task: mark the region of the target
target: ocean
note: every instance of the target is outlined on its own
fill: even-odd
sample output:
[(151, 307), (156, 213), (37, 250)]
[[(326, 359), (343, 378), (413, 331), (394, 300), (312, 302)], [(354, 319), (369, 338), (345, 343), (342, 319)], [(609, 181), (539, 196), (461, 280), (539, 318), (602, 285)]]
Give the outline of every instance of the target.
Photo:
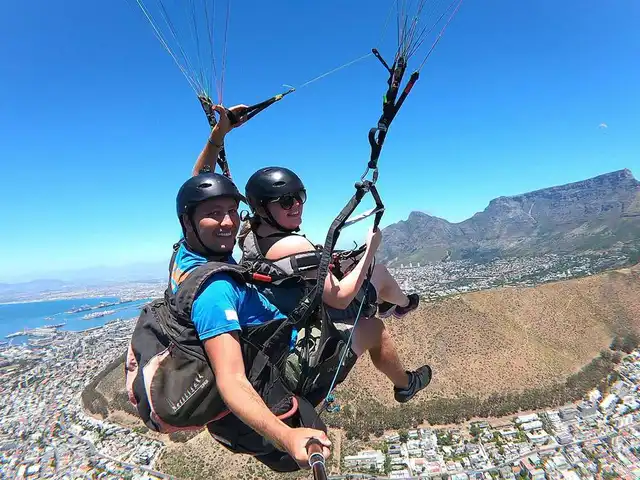
[[(28, 336), (18, 336), (6, 339), (6, 336), (23, 330), (48, 325), (64, 323), (60, 330), (79, 331), (98, 326), (119, 318), (126, 319), (137, 317), (142, 306), (152, 299), (145, 299), (114, 305), (95, 308), (74, 313), (68, 313), (74, 309), (92, 307), (96, 307), (102, 302), (112, 303), (121, 301), (118, 297), (100, 297), (96, 298), (80, 298), (24, 303), (0, 304), (0, 341), (16, 344), (26, 343)], [(114, 310), (114, 312), (97, 318), (83, 319), (85, 315), (100, 312), (104, 312)]]

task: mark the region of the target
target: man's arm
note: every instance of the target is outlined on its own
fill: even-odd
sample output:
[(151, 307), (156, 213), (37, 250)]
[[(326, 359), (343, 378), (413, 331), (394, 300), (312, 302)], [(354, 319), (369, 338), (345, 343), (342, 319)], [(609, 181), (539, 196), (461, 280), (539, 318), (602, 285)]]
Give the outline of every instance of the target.
[[(217, 123), (213, 128), (207, 141), (203, 149), (197, 159), (192, 170), (192, 175), (195, 176), (205, 167), (210, 167), (211, 172), (215, 172), (216, 162), (219, 154), (223, 146), (226, 134), (232, 129), (243, 124), (247, 118), (241, 115), (238, 119), (238, 123), (232, 125), (223, 106), (217, 105), (212, 108), (219, 114), (219, 119)], [(246, 105), (238, 105), (228, 109), (238, 117), (247, 107)]]
[(214, 127), (203, 149), (197, 159), (192, 172), (192, 176), (196, 176), (205, 167), (210, 167), (211, 173), (215, 171), (217, 159), (223, 145), (224, 137), (221, 132)]
[(270, 410), (248, 380), (245, 374), (245, 367), (237, 331), (219, 335), (204, 342), (205, 350), (211, 363), (216, 380), (217, 387), (228, 408), (241, 420), (262, 436), (272, 442), (278, 449), (286, 451), (285, 439), (292, 429), (275, 416)]
[[(245, 366), (238, 335), (241, 328), (238, 317), (241, 286), (227, 274), (215, 274), (194, 302), (192, 310), (192, 319), (202, 340), (216, 379), (216, 384), (222, 398), (228, 407), (236, 416), (260, 435), (268, 439), (278, 448), (289, 453), (300, 465), (304, 465), (308, 458), (306, 444), (310, 438), (318, 438), (327, 448), (331, 444), (323, 431), (305, 428), (291, 428), (273, 414), (247, 379), (245, 373)], [(243, 301), (250, 301), (245, 297)]]

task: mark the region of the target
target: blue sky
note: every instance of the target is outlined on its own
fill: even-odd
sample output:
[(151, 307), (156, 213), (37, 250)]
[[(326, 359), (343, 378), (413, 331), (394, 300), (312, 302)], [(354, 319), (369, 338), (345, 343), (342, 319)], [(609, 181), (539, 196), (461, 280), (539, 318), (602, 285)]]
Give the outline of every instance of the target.
[[(180, 231), (174, 212), (174, 197), (208, 135), (208, 127), (195, 95), (140, 13), (126, 0), (57, 2), (34, 0), (27, 2), (4, 2), (0, 8), (0, 40), (4, 56), (0, 64), (1, 200), (0, 281), (19, 281), (92, 266), (166, 261)], [(640, 30), (640, 4), (631, 0), (604, 2), (571, 0), (526, 2), (465, 0), (392, 126), (381, 156), (379, 188), (387, 206), (383, 226), (405, 218), (415, 209), (458, 222), (485, 208), (490, 199), (573, 181), (627, 167), (640, 179)], [(385, 70), (372, 56), (295, 92), (228, 136), (227, 149), (235, 180), (242, 186), (252, 171), (266, 165), (283, 165), (298, 170), (310, 191), (303, 228), (313, 240), (321, 242), (332, 219), (352, 193), (352, 183), (360, 177), (369, 156), (367, 132), (377, 122), (386, 85)], [(282, 84), (297, 85), (379, 47), (385, 57), (393, 56), (393, 30), (378, 44), (391, 0), (366, 0), (311, 2), (264, 2), (234, 1), (231, 10), (224, 96), (226, 105), (258, 102), (282, 90)], [(364, 239), (365, 222), (344, 232), (344, 241)]]

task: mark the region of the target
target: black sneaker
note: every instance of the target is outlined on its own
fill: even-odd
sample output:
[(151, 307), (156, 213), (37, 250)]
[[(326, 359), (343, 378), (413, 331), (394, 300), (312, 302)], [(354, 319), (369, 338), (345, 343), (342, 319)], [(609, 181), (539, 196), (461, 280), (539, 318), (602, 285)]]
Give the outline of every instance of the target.
[(408, 371), (409, 379), (409, 386), (405, 389), (400, 389), (394, 386), (394, 397), (399, 403), (404, 403), (410, 400), (421, 390), (428, 386), (432, 377), (432, 371), (430, 365), (425, 365), (412, 372)]
[(394, 314), (396, 307), (396, 305), (392, 303), (384, 301), (385, 302), (380, 303), (378, 306), (377, 316), (382, 319), (386, 318)]
[(397, 318), (402, 318), (412, 311), (418, 307), (420, 299), (418, 294), (411, 294), (407, 296), (409, 297), (409, 303), (406, 307), (397, 306), (393, 312), (393, 315)]

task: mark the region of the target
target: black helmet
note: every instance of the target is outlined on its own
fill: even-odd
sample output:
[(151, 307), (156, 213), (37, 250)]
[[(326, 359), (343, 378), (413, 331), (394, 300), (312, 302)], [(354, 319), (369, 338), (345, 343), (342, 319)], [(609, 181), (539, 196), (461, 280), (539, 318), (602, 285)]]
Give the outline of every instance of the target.
[(182, 185), (177, 195), (176, 202), (177, 215), (188, 214), (200, 203), (213, 198), (220, 197), (231, 197), (235, 199), (239, 202), (242, 201), (246, 203), (246, 199), (241, 194), (233, 182), (225, 176), (217, 173), (207, 172), (190, 178)]
[[(233, 198), (239, 202), (243, 200), (246, 204), (246, 199), (242, 196), (233, 182), (225, 176), (220, 174), (209, 172), (204, 172), (187, 180), (181, 187), (177, 195), (176, 202), (177, 213), (182, 229), (183, 234), (186, 239), (186, 230), (182, 215), (187, 215), (187, 220), (192, 226), (194, 225), (193, 212), (196, 206), (200, 203), (218, 197), (229, 197)], [(206, 246), (200, 237), (198, 230), (194, 227), (193, 229), (196, 237), (205, 252), (212, 258), (225, 260), (230, 254), (230, 252), (221, 252), (215, 251)]]
[(249, 179), (245, 187), (245, 193), (247, 202), (254, 211), (256, 207), (269, 200), (277, 198), (288, 193), (293, 193), (305, 190), (302, 180), (292, 171), (283, 167), (265, 167), (255, 172)]
[[(278, 198), (286, 194), (292, 194), (298, 192), (304, 192), (305, 188), (301, 179), (292, 171), (284, 167), (265, 167), (255, 172), (248, 180), (245, 187), (245, 192), (246, 200), (253, 212), (260, 215), (266, 222), (282, 230), (289, 231), (275, 222), (268, 210), (266, 208), (266, 203), (271, 200)], [(257, 209), (260, 205), (265, 210), (266, 216), (261, 215)]]

